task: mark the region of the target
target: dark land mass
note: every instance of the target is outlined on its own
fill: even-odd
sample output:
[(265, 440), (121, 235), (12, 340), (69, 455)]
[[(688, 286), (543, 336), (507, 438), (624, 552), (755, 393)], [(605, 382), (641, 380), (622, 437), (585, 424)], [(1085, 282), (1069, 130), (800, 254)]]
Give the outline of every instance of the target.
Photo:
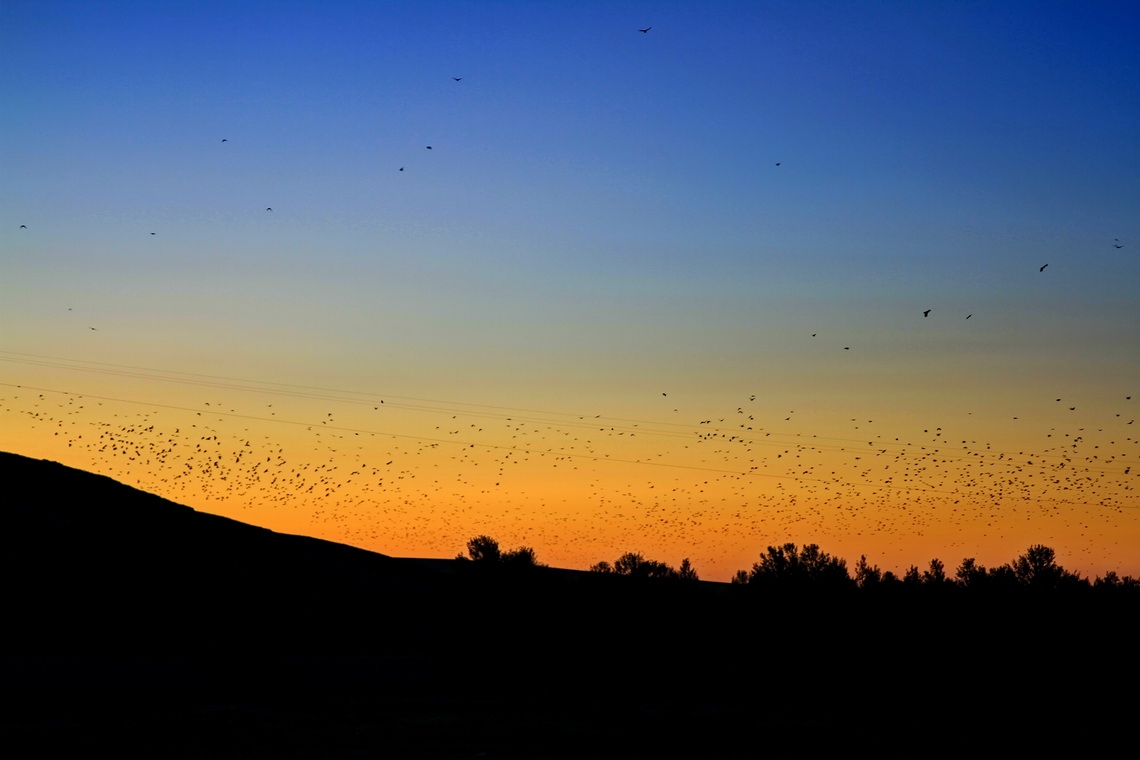
[(877, 593), (648, 579), (538, 567), (507, 567), (471, 561), (399, 559), (312, 538), (285, 535), (189, 509), (100, 476), (0, 452), (3, 628), (0, 675), (3, 692), (0, 746), (22, 749), (12, 756), (94, 755), (224, 758), (690, 758), (870, 756), (923, 757), (1087, 754), (1129, 738), (1135, 719), (1137, 593), (992, 592), (972, 594), (906, 590)]

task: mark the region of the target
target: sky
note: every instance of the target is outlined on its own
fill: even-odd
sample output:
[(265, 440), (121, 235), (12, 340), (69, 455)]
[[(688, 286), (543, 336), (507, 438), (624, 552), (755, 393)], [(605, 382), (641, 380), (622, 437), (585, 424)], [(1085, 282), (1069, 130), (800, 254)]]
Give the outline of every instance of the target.
[(900, 572), (938, 556), (951, 570), (966, 556), (996, 566), (1041, 542), (1071, 571), (1140, 575), (1140, 284), (1140, 10), (1131, 2), (415, 2), (7, 2), (0, 16), (0, 449), (95, 471), (202, 510), (399, 556), (455, 556), (475, 534), (534, 548), (541, 562), (578, 569), (632, 551), (675, 565), (687, 556), (703, 579), (727, 580), (770, 545), (816, 543), (827, 552)]

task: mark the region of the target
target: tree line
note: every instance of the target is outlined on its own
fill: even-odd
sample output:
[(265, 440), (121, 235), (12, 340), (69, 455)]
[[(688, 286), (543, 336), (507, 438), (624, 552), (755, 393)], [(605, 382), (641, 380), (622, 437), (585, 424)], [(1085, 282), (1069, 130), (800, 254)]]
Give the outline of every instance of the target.
[[(1058, 563), (1053, 548), (1040, 544), (1033, 545), (1009, 563), (988, 568), (972, 557), (964, 558), (951, 574), (940, 559), (932, 559), (924, 570), (912, 564), (901, 576), (872, 564), (862, 555), (851, 571), (846, 560), (823, 551), (816, 543), (799, 546), (792, 542), (779, 546), (768, 546), (749, 570), (739, 570), (731, 580), (731, 586), (741, 589), (824, 591), (877, 591), (914, 588), (950, 590), (991, 591), (1009, 590), (1064, 591), (1119, 589), (1140, 590), (1140, 579), (1110, 571), (1091, 579), (1064, 568)], [(626, 552), (613, 562), (601, 561), (589, 567), (589, 573), (638, 579), (695, 582), (700, 576), (686, 557), (677, 568), (634, 552)], [(534, 548), (523, 546), (507, 551), (502, 551), (495, 539), (482, 534), (468, 541), (466, 555), (461, 554), (455, 559), (487, 566), (522, 569), (546, 567), (538, 560)]]

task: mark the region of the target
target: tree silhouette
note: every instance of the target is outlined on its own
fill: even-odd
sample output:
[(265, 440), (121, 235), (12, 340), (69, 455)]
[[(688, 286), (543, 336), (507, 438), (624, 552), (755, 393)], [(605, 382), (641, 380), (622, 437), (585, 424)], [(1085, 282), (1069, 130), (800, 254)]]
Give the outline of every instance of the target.
[(939, 559), (935, 558), (930, 561), (929, 569), (925, 571), (921, 575), (923, 585), (944, 585), (949, 582), (945, 572), (944, 564)]
[(540, 567), (543, 565), (537, 561), (535, 552), (531, 547), (521, 546), (516, 549), (501, 554), (499, 562), (504, 566), (513, 568), (536, 567)]
[(677, 573), (672, 567), (665, 563), (645, 558), (639, 553), (628, 552), (616, 560), (613, 566), (613, 573), (639, 578), (652, 578), (656, 579), (677, 577)]
[(871, 565), (867, 563), (866, 555), (862, 555), (856, 564), (854, 574), (854, 579), (857, 586), (861, 589), (867, 589), (875, 587), (882, 583), (882, 572), (877, 565)]
[(471, 539), (467, 543), (468, 555), (472, 561), (488, 564), (497, 564), (502, 556), (498, 542), (494, 539), (485, 535), (481, 535)]
[(1036, 589), (1049, 590), (1057, 589), (1063, 584), (1071, 583), (1079, 580), (1079, 576), (1063, 569), (1055, 560), (1055, 553), (1052, 548), (1038, 544), (1032, 546), (1012, 563), (1012, 569), (1014, 576), (1019, 583)]
[(777, 585), (782, 587), (825, 588), (837, 589), (851, 587), (854, 583), (847, 571), (845, 560), (830, 555), (820, 550), (819, 545), (811, 544), (799, 548), (793, 543), (787, 543), (780, 547), (769, 546), (758, 563), (754, 564), (748, 578), (749, 585)]
[(955, 577), (958, 583), (963, 587), (969, 589), (978, 589), (985, 585), (987, 576), (986, 568), (982, 565), (976, 562), (975, 558), (970, 557), (964, 559), (955, 572)]
[(680, 580), (689, 581), (698, 581), (699, 577), (694, 568), (692, 568), (689, 558), (684, 558), (682, 561), (680, 566), (677, 571), (677, 576)]

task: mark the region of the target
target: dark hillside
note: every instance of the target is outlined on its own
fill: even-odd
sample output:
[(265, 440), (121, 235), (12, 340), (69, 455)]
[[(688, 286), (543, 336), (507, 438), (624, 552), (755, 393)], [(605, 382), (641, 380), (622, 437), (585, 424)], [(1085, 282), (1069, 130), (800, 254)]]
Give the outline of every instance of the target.
[(1138, 656), (1127, 644), (1136, 595), (919, 594), (907, 586), (888, 593), (857, 593), (852, 587), (787, 589), (651, 579), (453, 560), (402, 560), (310, 538), (285, 535), (192, 510), (95, 475), (9, 454), (0, 454), (0, 474), (7, 486), (0, 500), (0, 584), (6, 619), (0, 670), (7, 705), (0, 740), (45, 742), (82, 750), (169, 735), (186, 736), (187, 756), (230, 757), (488, 757), (750, 757), (763, 754), (815, 757), (864, 747), (877, 756), (953, 756), (983, 742), (1050, 754), (1063, 741), (1097, 743), (1130, 723), (1131, 707), (1114, 686), (1135, 682)]

